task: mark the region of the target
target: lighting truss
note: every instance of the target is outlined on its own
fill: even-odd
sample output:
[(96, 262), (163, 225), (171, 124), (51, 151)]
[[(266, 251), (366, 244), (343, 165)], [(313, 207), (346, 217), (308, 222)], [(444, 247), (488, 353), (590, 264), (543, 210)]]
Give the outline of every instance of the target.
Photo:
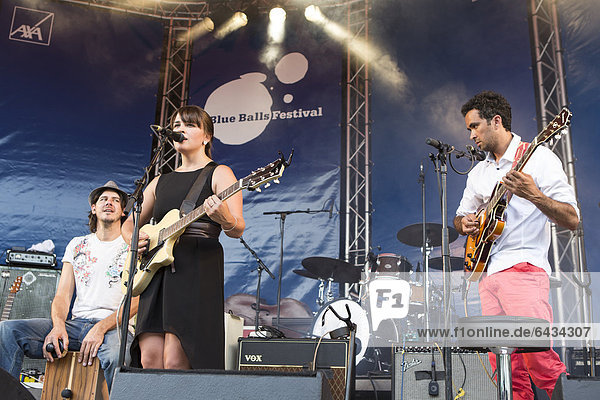
[[(562, 109), (569, 104), (567, 95), (559, 19), (555, 0), (528, 0), (531, 47), (532, 51), (537, 112), (539, 131)], [(551, 259), (554, 269), (554, 275), (561, 283), (553, 295), (558, 318), (562, 322), (592, 323), (591, 297), (588, 291), (589, 279), (586, 265), (582, 223), (574, 232), (552, 223), (551, 228), (552, 245), (551, 250)], [(569, 126), (559, 140), (553, 143), (550, 147), (561, 160), (569, 182), (577, 193), (577, 189), (570, 128)], [(585, 347), (589, 347), (589, 343), (581, 343)], [(563, 355), (565, 349), (562, 345)]]

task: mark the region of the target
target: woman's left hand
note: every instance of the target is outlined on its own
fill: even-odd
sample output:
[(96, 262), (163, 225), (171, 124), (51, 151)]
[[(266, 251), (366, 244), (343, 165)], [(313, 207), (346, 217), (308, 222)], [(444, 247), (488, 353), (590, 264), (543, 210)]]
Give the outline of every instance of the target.
[(220, 200), (217, 195), (212, 195), (204, 200), (203, 206), (206, 213), (212, 220), (222, 225), (228, 225), (228, 221), (233, 218), (226, 203)]

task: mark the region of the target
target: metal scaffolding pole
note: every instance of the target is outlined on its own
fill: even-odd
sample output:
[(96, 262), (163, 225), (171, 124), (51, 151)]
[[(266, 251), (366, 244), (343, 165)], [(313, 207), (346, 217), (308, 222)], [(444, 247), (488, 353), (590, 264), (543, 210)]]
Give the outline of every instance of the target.
[(361, 41), (368, 44), (368, 28), (369, 4), (368, 0), (350, 2), (346, 5), (347, 9), (347, 29), (351, 36), (346, 49), (345, 79), (343, 92), (345, 113), (345, 120), (343, 126), (344, 171), (343, 175), (342, 208), (343, 212), (342, 227), (343, 259), (357, 266), (363, 266), (370, 248), (371, 234), (371, 220), (372, 204), (371, 197), (370, 122), (370, 93), (368, 55), (360, 57), (350, 50), (352, 41)]
[[(538, 124), (539, 131), (568, 103), (559, 21), (556, 0), (528, 0), (528, 8), (532, 61), (534, 77)], [(555, 276), (561, 285), (553, 291), (553, 296), (559, 322), (576, 322), (588, 325), (592, 322), (591, 295), (589, 288), (590, 279), (587, 270), (583, 237), (583, 229), (581, 221), (578, 228), (574, 232), (551, 223), (551, 236), (552, 240), (551, 257)], [(567, 128), (561, 138), (550, 146), (561, 160), (569, 182), (577, 192), (576, 178), (574, 164), (571, 129)], [(594, 352), (591, 343), (582, 341), (582, 346), (589, 351), (593, 361)], [(569, 367), (564, 344), (561, 348), (563, 359)], [(593, 376), (595, 368), (590, 368)]]

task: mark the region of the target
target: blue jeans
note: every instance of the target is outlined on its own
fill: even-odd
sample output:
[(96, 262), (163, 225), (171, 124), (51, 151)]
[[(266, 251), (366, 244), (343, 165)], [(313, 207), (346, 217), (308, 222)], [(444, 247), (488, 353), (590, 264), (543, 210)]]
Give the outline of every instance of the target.
[[(18, 379), (20, 373), (24, 355), (34, 359), (39, 359), (43, 358), (42, 348), (45, 338), (53, 327), (51, 319), (36, 318), (23, 320), (8, 320), (0, 322), (0, 366)], [(114, 374), (118, 364), (120, 344), (117, 329), (113, 329), (106, 333), (97, 355), (106, 380), (109, 391), (110, 391)], [(66, 328), (69, 339), (69, 351), (78, 351), (84, 338), (92, 327), (97, 323), (100, 319), (86, 319), (78, 318), (66, 322)], [(128, 333), (128, 348), (133, 338), (132, 335)], [(129, 364), (129, 351), (126, 350), (126, 363)]]

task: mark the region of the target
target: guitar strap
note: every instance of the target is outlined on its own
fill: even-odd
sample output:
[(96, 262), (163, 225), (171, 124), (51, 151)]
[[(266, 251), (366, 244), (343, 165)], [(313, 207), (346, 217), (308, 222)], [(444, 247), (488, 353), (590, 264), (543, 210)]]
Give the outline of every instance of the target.
[[(529, 146), (531, 144), (526, 142), (521, 141), (516, 151), (513, 163), (511, 169), (515, 167)], [(506, 197), (507, 205), (510, 200), (512, 196), (512, 193), (508, 192)]]
[(213, 160), (205, 166), (192, 185), (186, 197), (182, 202), (180, 209), (180, 217), (186, 215), (192, 211), (196, 208), (196, 203), (199, 198), (201, 192), (207, 180), (209, 175), (217, 166), (217, 165)]
[(516, 151), (514, 159), (512, 166), (512, 168), (514, 168), (523, 155), (529, 146), (531, 144), (526, 142), (521, 141)]

